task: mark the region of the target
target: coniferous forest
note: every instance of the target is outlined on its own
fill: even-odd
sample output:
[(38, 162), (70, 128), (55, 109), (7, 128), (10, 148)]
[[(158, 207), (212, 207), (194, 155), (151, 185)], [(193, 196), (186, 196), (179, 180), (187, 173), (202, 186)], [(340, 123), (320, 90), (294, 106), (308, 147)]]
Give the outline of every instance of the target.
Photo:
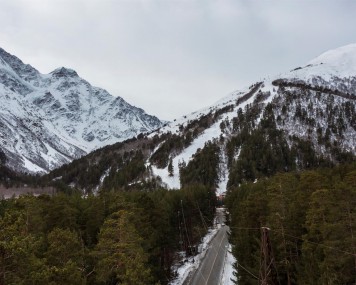
[[(189, 251), (192, 244), (197, 244), (206, 233), (206, 225), (212, 223), (216, 201), (215, 193), (205, 186), (191, 186), (175, 191), (166, 190), (121, 192), (117, 191), (104, 191), (97, 195), (83, 196), (81, 192), (59, 193), (53, 196), (43, 195), (38, 197), (26, 196), (0, 201), (0, 284), (133, 284), (166, 284), (171, 277), (171, 268), (175, 251), (184, 250)], [(186, 228), (184, 235), (179, 229), (183, 228), (182, 212), (184, 213)]]
[[(259, 284), (260, 274), (264, 261), (268, 262), (267, 267), (270, 272), (268, 284), (355, 284), (356, 280), (356, 184), (356, 164), (344, 164), (333, 168), (317, 168), (313, 170), (284, 173), (279, 173), (269, 178), (261, 179), (256, 182), (243, 183), (238, 187), (231, 188), (228, 192), (226, 202), (230, 212), (231, 239), (234, 253), (238, 261), (236, 267), (238, 274), (238, 284)], [(261, 237), (262, 227), (267, 228), (270, 250), (268, 259), (263, 253), (264, 245)]]

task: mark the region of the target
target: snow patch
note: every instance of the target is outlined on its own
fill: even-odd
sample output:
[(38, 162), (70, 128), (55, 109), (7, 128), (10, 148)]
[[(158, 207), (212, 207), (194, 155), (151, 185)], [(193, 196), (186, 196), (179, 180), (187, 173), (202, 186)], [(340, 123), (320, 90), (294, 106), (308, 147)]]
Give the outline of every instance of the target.
[(24, 165), (25, 168), (34, 173), (45, 173), (46, 171), (42, 168), (33, 163), (25, 157), (23, 157)]
[(190, 273), (198, 268), (207, 251), (210, 242), (214, 237), (218, 231), (218, 229), (209, 229), (207, 234), (203, 239), (202, 243), (199, 245), (198, 250), (200, 253), (195, 256), (187, 258), (186, 259), (184, 253), (180, 252), (179, 254), (181, 258), (182, 260), (184, 260), (179, 262), (183, 264), (177, 264), (173, 266), (173, 270), (177, 273), (177, 277), (172, 281), (167, 284), (172, 285), (182, 285), (187, 277), (188, 277)]
[(232, 253), (232, 248), (231, 244), (229, 244), (226, 256), (225, 255), (225, 259), (223, 271), (221, 280), (220, 285), (232, 285), (236, 284), (236, 280), (234, 275), (235, 271), (234, 267), (233, 266), (236, 262), (236, 260)]
[[(198, 150), (204, 148), (206, 142), (211, 141), (215, 139), (219, 139), (220, 135), (225, 135), (221, 130), (220, 126), (221, 122), (232, 118), (236, 116), (238, 108), (245, 108), (245, 106), (252, 103), (255, 97), (253, 95), (252, 97), (238, 105), (234, 107), (232, 111), (223, 114), (220, 119), (207, 129), (206, 129), (186, 148), (179, 154), (172, 159), (173, 171), (174, 169), (173, 176), (169, 176), (168, 165), (165, 169), (160, 169), (153, 165), (151, 165), (152, 171), (155, 176), (161, 176), (162, 182), (166, 185), (168, 189), (176, 189), (180, 188), (179, 164), (183, 162), (188, 164)], [(179, 124), (185, 125), (192, 117), (194, 113), (193, 113), (189, 116), (188, 116), (172, 127), (168, 126), (164, 127), (160, 132), (170, 132), (174, 133), (174, 131)], [(228, 171), (225, 170), (223, 178), (222, 176), (223, 181), (219, 185), (219, 191), (222, 192), (226, 191), (226, 185), (228, 178)], [(239, 93), (234, 93), (230, 95), (225, 99), (221, 100), (221, 102), (230, 102), (231, 100), (235, 101), (237, 99), (241, 97), (241, 92)], [(203, 112), (209, 113), (213, 107), (205, 108)], [(199, 117), (203, 114), (199, 113)], [(150, 165), (147, 161), (146, 165)]]

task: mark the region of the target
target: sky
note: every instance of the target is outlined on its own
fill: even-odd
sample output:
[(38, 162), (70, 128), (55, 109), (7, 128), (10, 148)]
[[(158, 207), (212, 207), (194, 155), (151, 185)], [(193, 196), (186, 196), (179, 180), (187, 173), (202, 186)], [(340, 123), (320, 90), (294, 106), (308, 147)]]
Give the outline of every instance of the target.
[(127, 0), (0, 0), (0, 47), (35, 67), (42, 73), (48, 73), (57, 68), (63, 66), (76, 70), (80, 76), (94, 85), (105, 89), (115, 96), (120, 96), (130, 103), (163, 120), (171, 120), (210, 105), (232, 92), (243, 88), (263, 78), (285, 72), (302, 65), (327, 50), (356, 42), (356, 1), (350, 0)]

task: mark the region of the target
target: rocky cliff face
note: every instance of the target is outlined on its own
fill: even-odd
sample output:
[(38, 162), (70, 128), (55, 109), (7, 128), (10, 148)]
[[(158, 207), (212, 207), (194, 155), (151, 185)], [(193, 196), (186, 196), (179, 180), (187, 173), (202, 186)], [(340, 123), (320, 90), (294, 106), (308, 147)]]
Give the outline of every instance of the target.
[(120, 97), (114, 97), (105, 90), (93, 86), (88, 82), (78, 76), (75, 71), (64, 67), (59, 68), (48, 74), (42, 74), (34, 68), (0, 48), (0, 100), (2, 107), (0, 111), (0, 147), (6, 155), (8, 166), (17, 171), (40, 172), (48, 171), (83, 155), (97, 148), (133, 137), (143, 132), (148, 132), (159, 128), (163, 123), (157, 118), (147, 114), (141, 109), (131, 105)]

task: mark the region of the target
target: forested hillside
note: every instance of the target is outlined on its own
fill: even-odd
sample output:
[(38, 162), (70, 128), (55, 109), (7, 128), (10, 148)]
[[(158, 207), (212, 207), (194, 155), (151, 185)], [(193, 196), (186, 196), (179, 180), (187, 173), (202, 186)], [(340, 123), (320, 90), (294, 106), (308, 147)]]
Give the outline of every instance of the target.
[[(331, 94), (317, 92), (303, 88), (289, 89), (280, 88), (272, 100), (269, 92), (260, 91), (263, 85), (250, 86), (251, 91), (225, 107), (213, 109), (206, 114), (199, 114), (196, 119), (186, 119), (180, 123), (176, 123), (177, 129), (170, 127), (151, 134), (143, 134), (135, 138), (100, 149), (84, 157), (53, 171), (41, 179), (43, 185), (54, 183), (58, 185), (76, 187), (87, 193), (95, 192), (99, 189), (123, 188), (127, 190), (132, 185), (159, 185), (170, 188), (179, 188), (184, 185), (186, 180), (200, 182), (216, 187), (225, 179), (228, 187), (237, 185), (243, 181), (252, 181), (260, 177), (272, 175), (279, 171), (287, 171), (335, 165), (339, 163), (352, 162), (356, 151), (353, 144), (356, 127), (356, 112), (353, 100), (344, 99)], [(191, 176), (209, 176), (200, 181)]]
[(244, 183), (229, 190), (226, 200), (227, 205), (230, 211), (231, 241), (234, 246), (234, 254), (237, 258), (238, 284), (259, 284), (260, 275), (263, 262), (261, 228), (267, 226), (272, 249), (270, 258), (268, 284), (355, 284), (356, 224), (356, 164), (345, 164), (332, 168), (318, 168), (314, 170), (276, 174), (270, 178), (261, 179), (254, 183)]
[(189, 253), (194, 245), (198, 243), (207, 230), (206, 225), (211, 225), (216, 203), (215, 193), (206, 187), (197, 185), (187, 187), (177, 191), (169, 191), (162, 189), (151, 192), (147, 191), (132, 191), (131, 193), (103, 192), (99, 195), (83, 197), (80, 192), (74, 192), (70, 195), (61, 193), (54, 196), (42, 195), (38, 197), (30, 196), (22, 196), (16, 199), (0, 200), (0, 284), (133, 284), (166, 284), (172, 276), (171, 267), (176, 251), (184, 250)]

